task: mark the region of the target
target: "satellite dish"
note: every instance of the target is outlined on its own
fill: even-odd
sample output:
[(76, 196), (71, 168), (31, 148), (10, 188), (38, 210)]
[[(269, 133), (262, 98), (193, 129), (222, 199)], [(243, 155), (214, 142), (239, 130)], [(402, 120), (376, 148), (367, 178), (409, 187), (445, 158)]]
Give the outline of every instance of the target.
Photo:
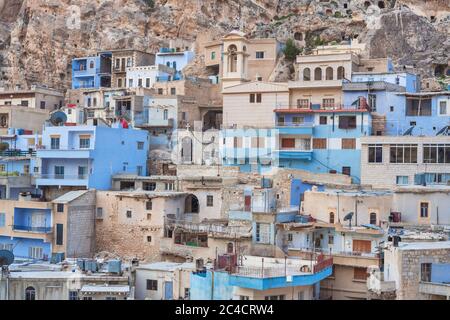
[(352, 218), (354, 214), (355, 213), (351, 212), (349, 213), (344, 217), (344, 221), (352, 220)]
[(345, 216), (343, 220), (345, 221), (349, 221), (349, 226), (351, 229), (351, 221), (353, 217), (354, 213), (352, 212), (349, 213)]
[(67, 116), (64, 112), (60, 111), (55, 111), (57, 112), (52, 113), (49, 121), (50, 121), (51, 124), (55, 126), (60, 126), (64, 125), (67, 121)]
[(10, 265), (13, 263), (14, 259), (14, 255), (11, 251), (7, 250), (0, 250), (0, 267)]

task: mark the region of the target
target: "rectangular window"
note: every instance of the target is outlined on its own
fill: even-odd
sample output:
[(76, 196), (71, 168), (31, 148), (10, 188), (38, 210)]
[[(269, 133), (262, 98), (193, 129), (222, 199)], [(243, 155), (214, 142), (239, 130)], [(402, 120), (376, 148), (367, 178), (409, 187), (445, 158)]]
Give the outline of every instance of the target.
[(294, 234), (290, 233), (288, 235), (288, 241), (291, 242), (293, 241), (293, 235)]
[(339, 116), (339, 129), (355, 129), (356, 127), (356, 116)]
[(368, 148), (368, 162), (371, 163), (382, 163), (383, 161), (383, 149), (382, 145), (369, 145)]
[(150, 242), (148, 243), (152, 242), (152, 237), (151, 236), (147, 236), (147, 242)]
[(29, 248), (28, 252), (29, 258), (36, 259), (40, 260), (43, 259), (43, 248), (41, 247), (29, 247)]
[(353, 279), (356, 280), (366, 280), (367, 278), (367, 269), (365, 268), (358, 267), (354, 267), (354, 274)]
[(150, 200), (146, 202), (146, 210), (152, 210), (152, 203), (153, 205), (152, 200)]
[(368, 97), (368, 101), (369, 107), (371, 112), (376, 112), (376, 95), (374, 94), (369, 94)]
[(155, 191), (156, 189), (156, 183), (152, 182), (146, 183), (145, 181), (143, 184), (143, 189), (146, 191)]
[(334, 236), (332, 235), (328, 235), (328, 243), (329, 245), (333, 245), (334, 243)]
[(126, 213), (126, 217), (128, 218), (132, 218), (132, 211), (131, 210), (127, 210)]
[(165, 190), (168, 191), (173, 191), (174, 189), (174, 183), (165, 183)]
[(328, 117), (326, 116), (320, 116), (319, 120), (319, 124), (322, 125), (327, 125), (327, 121)]
[(59, 150), (60, 148), (60, 138), (58, 137), (51, 137), (51, 149), (54, 150)]
[(257, 51), (256, 54), (256, 59), (264, 59), (264, 52), (262, 51)]
[(30, 172), (30, 166), (28, 165), (24, 165), (23, 167), (23, 171), (25, 175), (28, 175)]
[(69, 300), (73, 301), (74, 300), (79, 300), (78, 297), (78, 291), (69, 291)]
[(157, 287), (158, 281), (156, 280), (151, 280), (147, 279), (146, 286), (147, 290), (157, 291), (158, 290)]
[(40, 109), (45, 109), (46, 107), (46, 102), (45, 101), (41, 101), (40, 104)]
[(421, 202), (420, 205), (420, 217), (423, 218), (428, 218), (429, 216), (429, 203), (427, 202)]
[(162, 88), (158, 88), (158, 93), (159, 95), (163, 95), (163, 89)]
[(215, 60), (216, 56), (216, 52), (212, 51), (214, 52), (211, 52), (211, 60)]
[(130, 88), (133, 87), (133, 79), (129, 79), (129, 85), (128, 85)]
[(89, 149), (90, 147), (90, 138), (86, 137), (80, 137), (79, 143), (80, 145), (80, 149)]
[(431, 282), (431, 274), (432, 264), (430, 263), (422, 263), (421, 266), (421, 281), (426, 282)]
[(98, 219), (102, 219), (103, 217), (103, 209), (102, 207), (98, 207), (97, 209), (96, 207), (96, 218)]
[(409, 145), (402, 145), (398, 144), (400, 145), (390, 145), (390, 163), (417, 163), (417, 145), (407, 144)]
[(297, 102), (297, 107), (303, 109), (308, 109), (310, 108), (310, 104), (309, 99), (298, 99)]
[(137, 142), (137, 149), (139, 150), (143, 150), (144, 148), (144, 142)]
[(437, 163), (439, 164), (450, 163), (450, 144), (424, 144), (423, 149), (423, 162), (426, 163)]
[(263, 94), (259, 93), (257, 94), (256, 95), (256, 103), (261, 103), (262, 101), (262, 95)]
[(213, 196), (211, 195), (207, 195), (207, 207), (213, 207)]
[(446, 116), (447, 114), (447, 101), (443, 100), (439, 101), (439, 115), (442, 116)]
[(138, 87), (142, 87), (143, 83), (143, 79), (139, 78), (138, 81)]
[(143, 167), (141, 166), (137, 166), (137, 174), (138, 176), (142, 176), (143, 174)]
[(29, 107), (27, 106), (29, 105), (28, 100), (22, 100), (21, 102), (21, 106), (25, 107)]
[(6, 224), (6, 214), (4, 213), (0, 213), (0, 227), (4, 227), (6, 226), (5, 222)]
[(55, 166), (54, 169), (55, 175), (55, 179), (64, 179), (64, 166)]
[(410, 98), (406, 99), (406, 116), (431, 116), (432, 114), (432, 106), (431, 99), (417, 98), (413, 98), (409, 99)]
[(285, 122), (285, 120), (284, 116), (279, 116), (278, 119), (278, 126), (284, 126)]
[(83, 166), (79, 166), (78, 169), (78, 178), (79, 180), (83, 180), (87, 179), (87, 167)]
[(356, 139), (352, 138), (342, 138), (341, 142), (342, 146), (342, 149), (356, 149)]
[(322, 102), (322, 107), (325, 109), (331, 109), (335, 107), (335, 99), (333, 98), (326, 98), (328, 99), (323, 99)]
[(295, 125), (299, 125), (304, 123), (304, 117), (296, 116), (295, 115), (292, 119), (293, 124)]
[(267, 244), (270, 243), (271, 234), (270, 233), (270, 224), (264, 223), (256, 223), (256, 242), (259, 243), (263, 243)]
[(265, 300), (285, 300), (285, 295), (275, 295), (273, 296), (265, 296)]
[(172, 88), (170, 89), (171, 95), (176, 95), (176, 88)]
[(63, 213), (64, 211), (64, 204), (62, 203), (58, 203), (57, 206), (57, 212), (59, 213)]
[(249, 102), (251, 103), (255, 103), (255, 94), (250, 94), (249, 97)]
[(358, 240), (354, 239), (352, 243), (353, 243), (353, 252), (358, 253), (370, 253), (371, 251), (371, 241), (369, 240)]
[(396, 184), (399, 185), (408, 185), (409, 183), (409, 177), (407, 176), (396, 176)]
[(293, 138), (282, 138), (281, 144), (283, 149), (294, 149), (295, 147), (295, 139)]
[(146, 78), (146, 87), (149, 88), (150, 88), (150, 78)]
[(313, 149), (326, 149), (327, 147), (327, 139), (325, 138), (314, 138), (313, 141)]
[(56, 245), (63, 245), (63, 224), (56, 224)]
[(345, 166), (343, 167), (342, 168), (342, 174), (350, 176), (351, 174), (351, 167)]

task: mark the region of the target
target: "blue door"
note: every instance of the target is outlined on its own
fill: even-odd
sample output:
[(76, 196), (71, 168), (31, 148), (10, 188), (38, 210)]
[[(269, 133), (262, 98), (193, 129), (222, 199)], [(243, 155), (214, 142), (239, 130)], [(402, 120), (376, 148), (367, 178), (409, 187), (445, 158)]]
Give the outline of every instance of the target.
[(173, 283), (171, 282), (165, 282), (164, 291), (164, 300), (172, 300), (173, 298)]

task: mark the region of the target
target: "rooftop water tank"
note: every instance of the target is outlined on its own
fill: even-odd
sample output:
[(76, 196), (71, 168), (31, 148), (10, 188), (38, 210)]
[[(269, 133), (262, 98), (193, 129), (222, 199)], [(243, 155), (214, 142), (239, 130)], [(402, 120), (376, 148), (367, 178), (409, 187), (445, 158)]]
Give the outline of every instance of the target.
[(108, 261), (108, 272), (111, 273), (120, 274), (121, 272), (121, 261), (119, 260), (112, 260)]

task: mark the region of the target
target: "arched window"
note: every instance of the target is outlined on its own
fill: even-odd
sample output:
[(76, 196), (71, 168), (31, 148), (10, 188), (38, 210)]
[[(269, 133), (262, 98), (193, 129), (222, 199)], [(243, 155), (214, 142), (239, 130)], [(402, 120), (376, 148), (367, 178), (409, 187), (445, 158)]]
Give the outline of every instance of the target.
[(227, 244), (227, 252), (228, 254), (232, 254), (234, 250), (233, 242), (232, 244), (231, 242)]
[(164, 120), (168, 120), (168, 111), (166, 108), (163, 112), (163, 118)]
[(177, 65), (175, 60), (172, 64), (174, 70), (175, 69), (176, 70)]
[(345, 77), (345, 68), (341, 66), (339, 66), (337, 70), (337, 79), (340, 80), (344, 79)]
[(329, 223), (334, 224), (335, 222), (335, 216), (334, 212), (330, 212), (329, 215)]
[(168, 61), (167, 63), (166, 61), (166, 66), (169, 67), (170, 67), (170, 61)]
[(322, 69), (318, 67), (317, 67), (314, 72), (314, 80), (322, 80)]
[(237, 72), (237, 47), (234, 45), (230, 45), (228, 49), (229, 57), (228, 56), (229, 62), (229, 72)]
[(90, 69), (93, 69), (94, 67), (94, 63), (92, 60), (90, 63)]
[(377, 216), (375, 212), (371, 212), (373, 213), (370, 213), (370, 224), (376, 225), (377, 223)]
[(326, 70), (326, 80), (333, 80), (333, 68), (331, 67), (327, 67)]
[(187, 196), (185, 200), (185, 213), (199, 213), (199, 203), (198, 198), (194, 195), (191, 194)]
[(35, 300), (36, 296), (36, 292), (34, 287), (27, 287), (25, 291), (25, 300)]
[(303, 71), (303, 81), (310, 81), (311, 79), (311, 72), (309, 68), (305, 68)]

